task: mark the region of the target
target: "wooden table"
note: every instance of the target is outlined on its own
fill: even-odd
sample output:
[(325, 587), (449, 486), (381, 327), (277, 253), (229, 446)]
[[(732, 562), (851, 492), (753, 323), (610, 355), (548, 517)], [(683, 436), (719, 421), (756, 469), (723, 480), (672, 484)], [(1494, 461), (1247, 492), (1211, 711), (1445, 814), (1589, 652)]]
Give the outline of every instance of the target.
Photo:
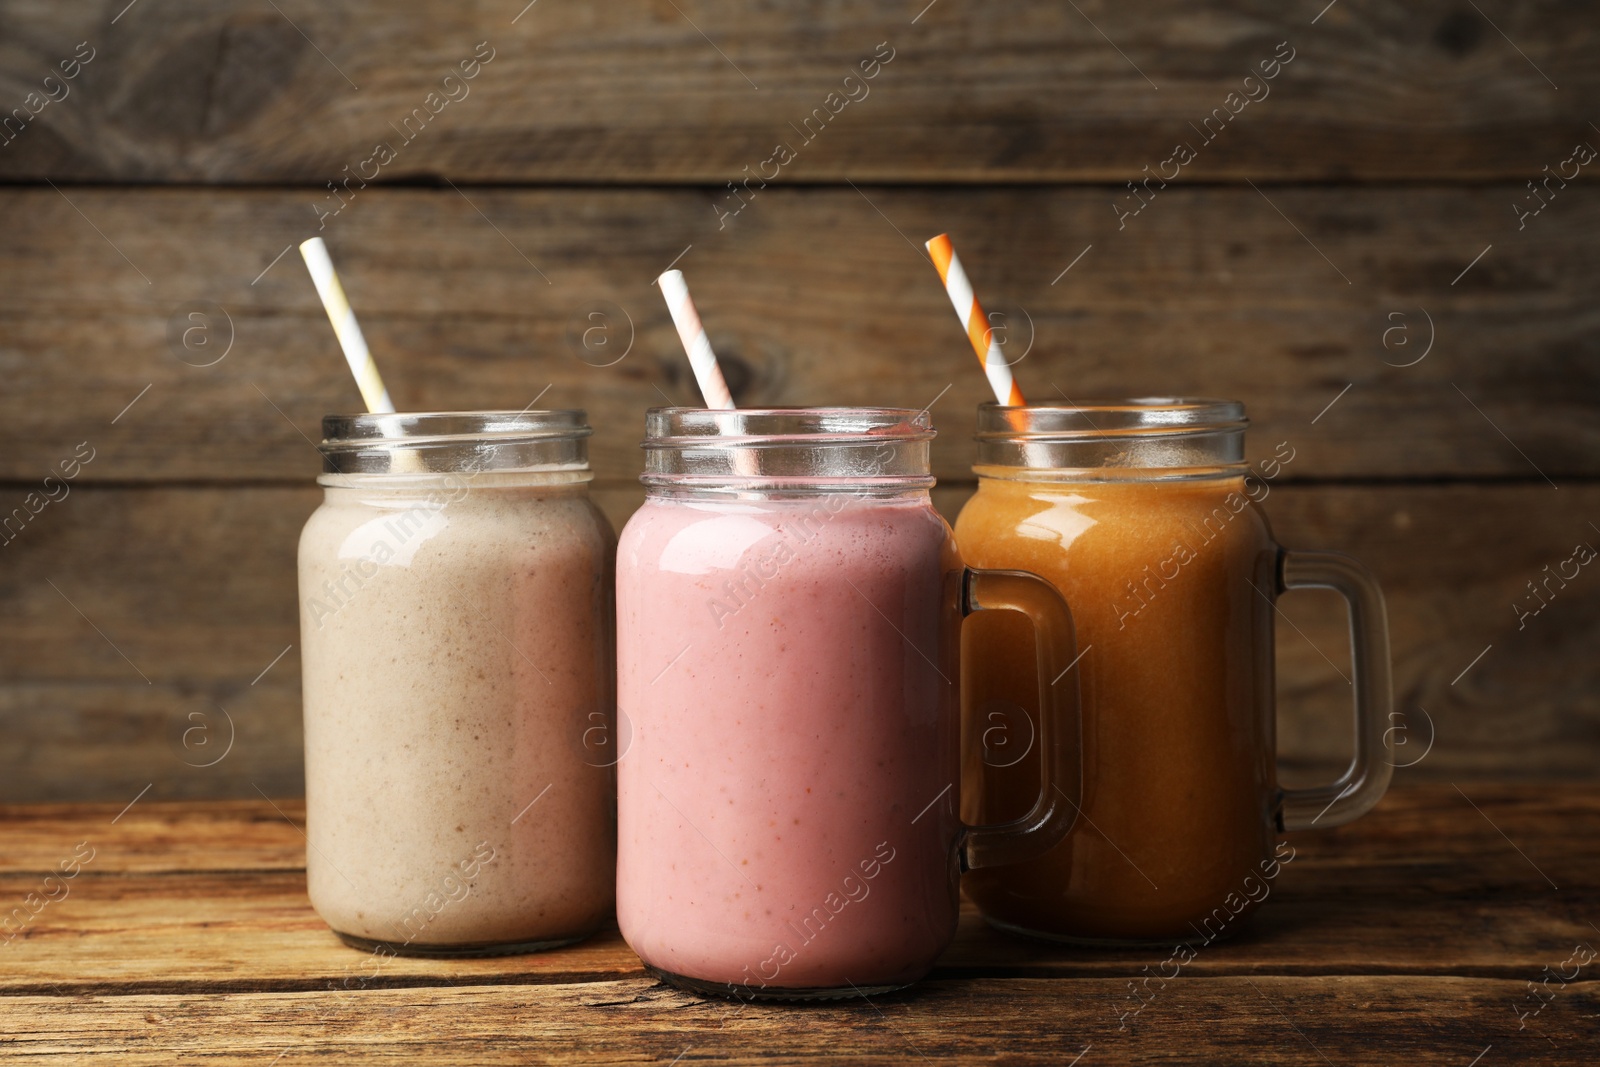
[[(824, 1060), (855, 1064), (937, 1060), (1007, 1063), (1238, 1062), (1284, 1064), (1582, 1064), (1600, 1061), (1600, 848), (1600, 787), (1471, 784), (1397, 788), (1373, 815), (1343, 830), (1294, 836), (1295, 852), (1253, 928), (1234, 940), (1201, 947), (1174, 978), (1169, 949), (1097, 951), (1036, 944), (991, 931), (968, 908), (955, 943), (930, 978), (908, 994), (829, 1006), (783, 1007), (703, 1001), (654, 983), (614, 931), (562, 952), (487, 960), (379, 960), (340, 945), (305, 899), (300, 802), (154, 803), (0, 807), (0, 901), (6, 909), (44, 904), (0, 951), (0, 1060), (77, 1063), (108, 1055), (120, 1064), (293, 1064), (362, 1058), (401, 1062), (728, 1063)], [(75, 877), (45, 882), (64, 862)]]

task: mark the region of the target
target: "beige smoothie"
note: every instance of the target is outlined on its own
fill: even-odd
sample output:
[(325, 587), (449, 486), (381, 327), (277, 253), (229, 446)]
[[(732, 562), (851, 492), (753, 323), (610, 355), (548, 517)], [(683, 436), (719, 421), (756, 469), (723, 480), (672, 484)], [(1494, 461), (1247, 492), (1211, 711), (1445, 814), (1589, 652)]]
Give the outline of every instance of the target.
[(614, 535), (585, 493), (586, 473), (489, 471), (465, 477), (433, 474), (323, 475), (326, 499), (302, 531), (299, 559), (305, 727), (309, 894), (316, 910), (346, 941), (381, 943), (399, 952), (490, 952), (542, 947), (581, 938), (608, 920), (614, 898), (614, 771), (603, 741), (614, 710), (610, 596)]

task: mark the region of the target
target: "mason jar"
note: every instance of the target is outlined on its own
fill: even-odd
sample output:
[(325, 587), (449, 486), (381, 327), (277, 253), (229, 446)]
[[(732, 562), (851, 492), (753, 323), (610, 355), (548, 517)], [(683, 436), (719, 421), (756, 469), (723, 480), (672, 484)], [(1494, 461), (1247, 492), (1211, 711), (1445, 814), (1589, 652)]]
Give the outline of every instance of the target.
[[(1082, 651), (1076, 666), (1081, 695), (1082, 817), (1074, 831), (1042, 855), (968, 874), (964, 888), (991, 924), (1041, 937), (1090, 942), (1213, 940), (1235, 934), (1272, 889), (1286, 856), (1275, 836), (1282, 831), (1339, 826), (1365, 813), (1382, 797), (1393, 771), (1387, 734), (1392, 703), (1386, 610), (1377, 582), (1356, 560), (1336, 553), (1281, 548), (1260, 505), (1296, 455), (1286, 440), (1256, 469), (1244, 461), (1245, 410), (1237, 401), (1177, 398), (1103, 401), (1073, 406), (979, 407), (976, 492), (957, 517), (956, 534), (966, 560), (977, 566), (1026, 569), (1049, 581), (1070, 606)], [(1312, 789), (1284, 789), (1276, 781), (1274, 621), (1278, 596), (1307, 586), (1335, 589), (1348, 603), (1351, 627), (1354, 758), (1339, 780)], [(1025, 620), (996, 613), (971, 620), (964, 634), (964, 700), (970, 752), (980, 750), (984, 733), (1002, 728), (1014, 737), (1051, 724), (1029, 681), (1033, 636)], [(993, 820), (1027, 808), (1041, 772), (1039, 753), (1012, 748), (1002, 756), (969, 761), (968, 817)]]
[(323, 501), (305, 525), (299, 544), (309, 891), (314, 908), (351, 946), (412, 955), (489, 955), (547, 948), (583, 938), (610, 919), (614, 882), (614, 760), (606, 755), (614, 715), (613, 531), (588, 498), (587, 425), (582, 411), (330, 415), (323, 423)]
[[(657, 409), (647, 415), (645, 502), (623, 530), (618, 557), (619, 713), (631, 726), (631, 744), (619, 765), (618, 919), (622, 934), (654, 975), (689, 991), (755, 999), (819, 999), (873, 994), (906, 985), (925, 975), (956, 932), (959, 869), (1029, 856), (1067, 832), (1076, 795), (1076, 772), (1051, 760), (1031, 802), (1004, 826), (965, 827), (958, 816), (960, 631), (963, 615), (995, 607), (1026, 612), (1044, 636), (1031, 673), (1055, 723), (1071, 721), (1048, 682), (1075, 656), (1070, 620), (1056, 593), (1032, 575), (968, 571), (930, 498), (929, 443), (934, 434), (925, 411), (867, 408), (745, 410)], [(1054, 756), (1073, 750), (1047, 731), (1040, 748)]]

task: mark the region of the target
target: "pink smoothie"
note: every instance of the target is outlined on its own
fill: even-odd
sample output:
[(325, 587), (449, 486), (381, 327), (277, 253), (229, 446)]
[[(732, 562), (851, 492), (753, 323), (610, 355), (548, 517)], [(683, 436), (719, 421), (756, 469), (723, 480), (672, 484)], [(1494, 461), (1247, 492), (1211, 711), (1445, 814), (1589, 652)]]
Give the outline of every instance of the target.
[(921, 493), (874, 499), (839, 494), (719, 501), (651, 496), (620, 538), (618, 566), (619, 707), (632, 725), (632, 744), (619, 765), (618, 921), (625, 939), (649, 966), (684, 977), (765, 992), (898, 986), (920, 978), (951, 939), (956, 925), (957, 661), (959, 624), (954, 605), (960, 566), (948, 528)]

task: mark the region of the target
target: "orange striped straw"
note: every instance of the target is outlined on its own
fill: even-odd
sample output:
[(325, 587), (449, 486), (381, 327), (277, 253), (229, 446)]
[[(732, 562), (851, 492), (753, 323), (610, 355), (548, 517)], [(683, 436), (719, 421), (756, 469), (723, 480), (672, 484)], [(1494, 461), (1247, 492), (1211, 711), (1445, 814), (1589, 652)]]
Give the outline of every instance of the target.
[(1003, 356), (986, 314), (976, 298), (972, 286), (947, 234), (941, 234), (925, 242), (926, 246), (957, 314), (966, 330), (969, 341), (999, 402), (1003, 405), (1021, 407), (1026, 403)]

